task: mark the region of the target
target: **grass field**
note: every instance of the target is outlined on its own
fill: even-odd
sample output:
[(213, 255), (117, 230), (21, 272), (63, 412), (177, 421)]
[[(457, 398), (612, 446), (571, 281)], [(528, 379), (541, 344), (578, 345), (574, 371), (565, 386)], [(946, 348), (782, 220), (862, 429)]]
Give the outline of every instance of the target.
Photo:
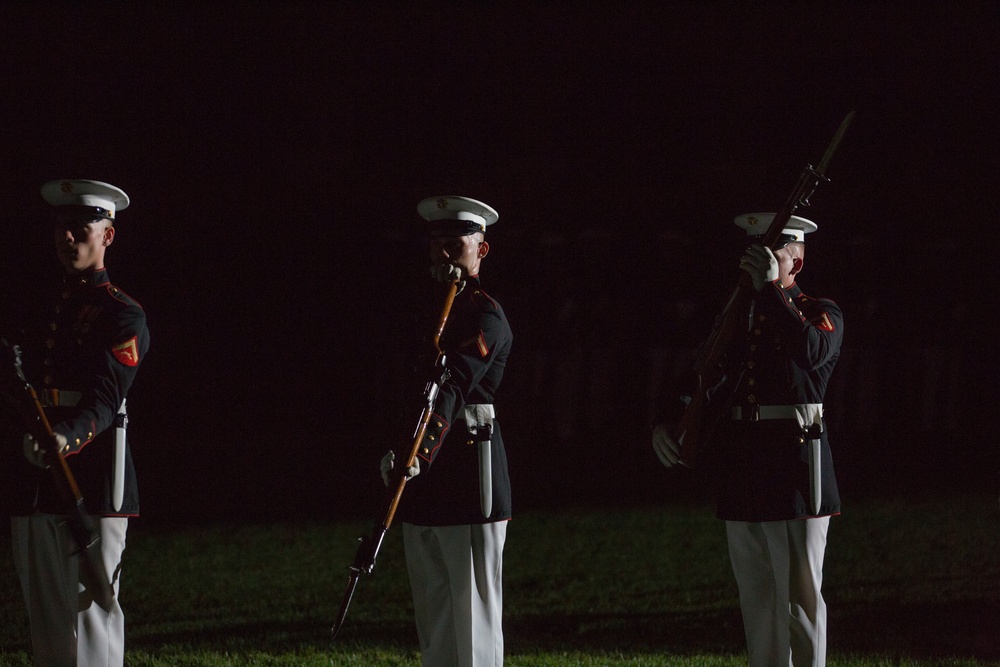
[[(338, 608), (358, 535), (370, 531), (370, 522), (231, 524), (172, 527), (147, 525), (140, 519), (131, 526), (124, 567), (122, 600), (128, 622), (127, 665), (142, 666), (230, 665), (416, 667), (419, 659), (398, 526), (390, 531), (373, 576), (361, 580), (349, 617), (336, 643), (328, 639), (329, 629)], [(721, 525), (702, 504), (674, 504), (644, 508), (523, 513), (510, 524), (505, 559), (505, 630), (508, 666), (726, 666), (743, 664), (743, 633)], [(948, 500), (861, 501), (832, 520), (824, 589), (829, 606), (830, 665), (1000, 665), (1000, 518), (995, 497), (975, 496)], [(0, 550), (0, 659), (4, 665), (29, 665), (26, 622), (4, 532)]]

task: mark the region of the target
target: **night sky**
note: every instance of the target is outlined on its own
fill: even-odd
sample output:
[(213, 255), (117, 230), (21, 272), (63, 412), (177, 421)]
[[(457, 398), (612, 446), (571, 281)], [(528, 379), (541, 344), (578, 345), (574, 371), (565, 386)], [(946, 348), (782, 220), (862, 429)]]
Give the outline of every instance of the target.
[[(801, 283), (807, 292), (839, 301), (847, 317), (844, 366), (836, 393), (844, 459), (848, 488), (864, 486), (863, 440), (910, 461), (915, 430), (965, 443), (953, 457), (956, 479), (975, 468), (980, 484), (995, 483), (996, 457), (978, 442), (997, 425), (994, 241), (1000, 4), (985, 2), (763, 2), (5, 3), (0, 9), (0, 164), (4, 270), (14, 285), (57, 270), (38, 186), (56, 178), (91, 178), (120, 185), (132, 198), (107, 261), (113, 280), (145, 306), (153, 343), (130, 396), (131, 434), (147, 517), (365, 516), (380, 487), (376, 465), (395, 435), (400, 340), (421, 338), (398, 324), (414, 286), (427, 279), (416, 203), (426, 196), (460, 194), (484, 200), (499, 211), (483, 283), (504, 305), (515, 334), (515, 349), (498, 404), (521, 507), (586, 492), (586, 472), (601, 470), (611, 497), (635, 479), (660, 479), (645, 439), (655, 395), (677, 354), (696, 345), (733, 280), (739, 242), (734, 215), (780, 207), (806, 163), (817, 162), (841, 120), (854, 109), (856, 118), (805, 215), (818, 223)], [(657, 500), (657, 491), (646, 489), (635, 500)]]

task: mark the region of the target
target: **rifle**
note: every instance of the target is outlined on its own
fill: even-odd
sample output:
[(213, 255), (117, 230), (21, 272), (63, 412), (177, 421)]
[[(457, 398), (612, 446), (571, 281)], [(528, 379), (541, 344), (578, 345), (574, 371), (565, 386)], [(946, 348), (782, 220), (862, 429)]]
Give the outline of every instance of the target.
[[(331, 631), (331, 639), (335, 639), (344, 621), (356, 587), (362, 573), (370, 575), (374, 569), (376, 557), (394, 517), (408, 478), (402, 473), (381, 522), (375, 524), (369, 536), (359, 538), (359, 543), (353, 562), (349, 567), (350, 574), (348, 583), (339, 612)], [(423, 395), (424, 403), (413, 438), (409, 454), (401, 470), (405, 470), (412, 466), (421, 447), (435, 406), (440, 389), (450, 375), (446, 365), (446, 357), (440, 346), (440, 341), (458, 289), (459, 278), (454, 278), (450, 283), (433, 341), (437, 355), (434, 364), (434, 376), (425, 386)]]
[(79, 556), (79, 574), (81, 582), (97, 604), (105, 611), (110, 611), (114, 602), (115, 594), (102, 561), (100, 535), (91, 524), (80, 490), (63, 454), (59, 449), (56, 437), (35, 390), (25, 377), (22, 367), (20, 348), (3, 340), (2, 344), (5, 366), (13, 370), (13, 374), (4, 373), (4, 395), (15, 407), (23, 419), (28, 431), (45, 450), (45, 461), (57, 487), (72, 505), (72, 510), (67, 517), (67, 527), (77, 549), (74, 553)]
[[(677, 426), (676, 439), (680, 445), (679, 462), (686, 467), (695, 468), (698, 456), (709, 431), (706, 423), (709, 419), (709, 392), (722, 381), (726, 368), (726, 357), (738, 336), (746, 331), (746, 318), (754, 292), (751, 276), (742, 270), (738, 283), (715, 322), (713, 330), (699, 352), (695, 367), (697, 386)], [(776, 214), (760, 243), (773, 250), (784, 227), (798, 207), (810, 206), (809, 199), (821, 181), (829, 181), (826, 171), (833, 154), (848, 129), (855, 112), (851, 110), (841, 123), (817, 167), (807, 163), (790, 195)]]

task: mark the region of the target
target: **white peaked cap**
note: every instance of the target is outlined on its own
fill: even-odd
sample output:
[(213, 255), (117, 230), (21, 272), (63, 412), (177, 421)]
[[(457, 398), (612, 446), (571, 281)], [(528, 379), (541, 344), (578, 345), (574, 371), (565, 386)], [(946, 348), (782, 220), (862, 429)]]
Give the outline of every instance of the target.
[(82, 206), (99, 208), (106, 212), (104, 216), (113, 219), (116, 211), (125, 209), (129, 204), (129, 197), (124, 191), (117, 187), (103, 182), (92, 180), (65, 179), (50, 181), (41, 186), (41, 194), (45, 201), (54, 206)]
[(439, 196), (425, 199), (418, 203), (417, 210), (421, 217), (430, 222), (451, 221), (457, 221), (466, 223), (467, 233), (480, 232), (485, 232), (487, 226), (496, 222), (499, 216), (495, 209), (480, 201), (462, 196)]
[[(776, 214), (772, 212), (745, 214), (738, 216), (734, 219), (735, 224), (746, 231), (748, 236), (761, 236), (767, 232)], [(816, 231), (818, 227), (813, 221), (797, 216), (791, 215), (782, 232), (782, 240), (786, 242), (804, 242), (806, 234)]]

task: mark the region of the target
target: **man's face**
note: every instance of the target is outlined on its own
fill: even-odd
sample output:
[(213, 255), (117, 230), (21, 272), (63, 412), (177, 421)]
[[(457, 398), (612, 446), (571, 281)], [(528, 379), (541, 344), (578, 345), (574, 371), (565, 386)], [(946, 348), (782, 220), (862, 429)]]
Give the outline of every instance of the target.
[(489, 245), (480, 232), (472, 235), (437, 238), (430, 240), (430, 257), (433, 264), (452, 264), (462, 269), (462, 277), (478, 276), (482, 258), (488, 253)]
[(802, 267), (802, 263), (803, 249), (800, 244), (794, 243), (790, 243), (784, 247), (773, 251), (778, 263), (779, 276), (779, 280), (783, 286), (788, 287), (795, 283), (796, 276)]
[(104, 268), (104, 257), (106, 248), (113, 240), (114, 230), (109, 221), (99, 218), (72, 218), (58, 217), (53, 227), (56, 252), (59, 260), (68, 273), (82, 273)]

